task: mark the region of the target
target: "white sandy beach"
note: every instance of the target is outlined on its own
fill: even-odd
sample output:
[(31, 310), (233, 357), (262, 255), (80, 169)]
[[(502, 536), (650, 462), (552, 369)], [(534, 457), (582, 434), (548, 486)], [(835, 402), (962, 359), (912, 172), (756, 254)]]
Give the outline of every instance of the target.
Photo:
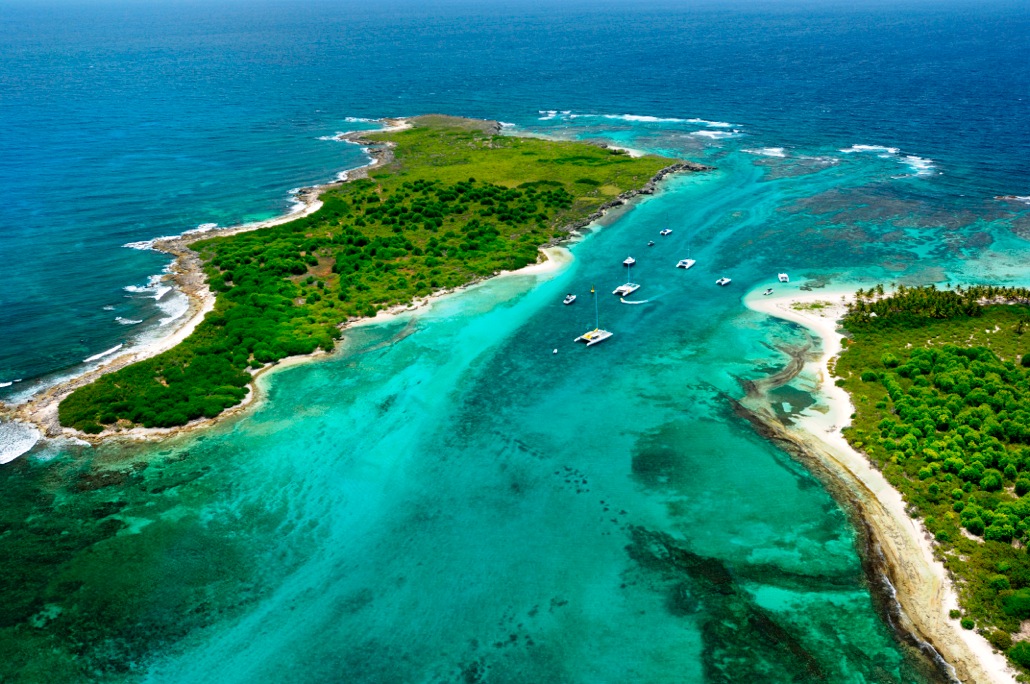
[[(745, 296), (744, 303), (750, 309), (802, 325), (820, 338), (820, 356), (807, 364), (802, 376), (816, 379), (811, 389), (821, 403), (807, 411), (790, 431), (796, 433), (828, 470), (859, 496), (863, 516), (874, 529), (892, 575), (899, 603), (915, 632), (922, 635), (955, 669), (960, 680), (966, 682), (1008, 684), (1015, 682), (1016, 673), (986, 639), (972, 631), (962, 629), (958, 620), (949, 618), (949, 611), (958, 607), (956, 592), (943, 564), (935, 559), (932, 539), (921, 524), (908, 516), (903, 498), (865, 456), (850, 446), (840, 431), (850, 423), (853, 407), (847, 392), (832, 382), (829, 363), (841, 352), (843, 335), (837, 330), (837, 322), (845, 312), (842, 292), (829, 289), (802, 293), (793, 286), (780, 286), (775, 289), (787, 293), (762, 296), (760, 286)], [(826, 303), (823, 308), (809, 308), (814, 303)]]

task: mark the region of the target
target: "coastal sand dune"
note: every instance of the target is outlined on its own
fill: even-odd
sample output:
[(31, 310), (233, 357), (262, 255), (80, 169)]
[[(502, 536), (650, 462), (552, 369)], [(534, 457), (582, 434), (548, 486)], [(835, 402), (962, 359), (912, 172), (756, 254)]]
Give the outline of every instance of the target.
[(838, 493), (844, 495), (868, 528), (872, 543), (882, 555), (885, 573), (895, 590), (903, 628), (934, 648), (954, 670), (957, 679), (964, 682), (1008, 684), (1016, 682), (1016, 673), (982, 636), (961, 628), (958, 621), (949, 617), (949, 611), (958, 607), (957, 594), (945, 568), (935, 557), (931, 538), (920, 523), (909, 516), (902, 496), (864, 456), (849, 445), (841, 431), (849, 423), (853, 408), (847, 392), (831, 382), (830, 363), (841, 352), (843, 336), (836, 325), (845, 312), (843, 297), (852, 294), (832, 291), (800, 292), (764, 297), (756, 289), (743, 299), (747, 308), (802, 325), (821, 339), (821, 352), (810, 355), (802, 374), (815, 380), (810, 390), (820, 399), (820, 404), (804, 413), (793, 426), (784, 425), (760, 397), (754, 396), (743, 402), (773, 439), (836, 482)]

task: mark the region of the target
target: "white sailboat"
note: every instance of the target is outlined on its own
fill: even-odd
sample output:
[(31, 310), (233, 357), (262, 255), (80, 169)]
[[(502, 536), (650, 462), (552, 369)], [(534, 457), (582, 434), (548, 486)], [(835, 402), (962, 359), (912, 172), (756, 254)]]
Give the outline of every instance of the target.
[(611, 337), (613, 333), (609, 331), (600, 329), (599, 324), (599, 313), (597, 297), (595, 288), (592, 285), (591, 292), (594, 296), (595, 304), (595, 328), (576, 338), (574, 342), (585, 342), (588, 347), (601, 342)]
[[(613, 290), (614, 295), (622, 297), (626, 296), (639, 289), (640, 285), (635, 283), (630, 279), (629, 281)], [(632, 264), (626, 264), (630, 269), (630, 275), (632, 272)]]
[(688, 236), (688, 256), (686, 259), (682, 259), (676, 264), (676, 268), (690, 269), (697, 261), (691, 258), (691, 241)]

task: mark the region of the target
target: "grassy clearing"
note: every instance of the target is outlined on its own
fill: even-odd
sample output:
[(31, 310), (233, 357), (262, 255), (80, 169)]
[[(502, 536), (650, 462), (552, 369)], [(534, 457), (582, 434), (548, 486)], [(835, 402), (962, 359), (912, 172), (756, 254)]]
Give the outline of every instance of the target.
[(370, 140), (394, 143), (394, 161), (364, 178), (325, 193), (319, 212), (281, 225), (231, 236), (201, 240), (190, 246), (202, 255), (211, 288), (217, 293), (216, 306), (188, 339), (174, 349), (105, 376), (71, 394), (59, 406), (61, 424), (97, 434), (107, 426), (169, 427), (216, 415), (244, 399), (251, 371), (289, 356), (332, 349), (345, 321), (506, 270), (518, 269), (537, 260), (538, 246), (565, 235), (563, 227), (586, 217), (623, 192), (642, 187), (673, 160), (655, 156), (635, 158), (593, 145), (492, 135), (487, 123), (446, 117), (420, 117), (408, 131), (368, 134)]

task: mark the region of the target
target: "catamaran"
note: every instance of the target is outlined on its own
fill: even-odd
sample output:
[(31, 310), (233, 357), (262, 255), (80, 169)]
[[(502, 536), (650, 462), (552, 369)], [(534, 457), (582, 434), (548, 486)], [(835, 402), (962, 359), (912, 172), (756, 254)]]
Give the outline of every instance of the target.
[(717, 285), (721, 286), (725, 286), (731, 283), (731, 279), (727, 277), (723, 277), (716, 281)]
[(663, 236), (667, 236), (671, 234), (672, 230), (667, 228), (660, 231), (660, 235)]
[(681, 268), (688, 269), (695, 265), (696, 260), (690, 258), (691, 254), (691, 243), (688, 235), (688, 258), (679, 260), (676, 265), (677, 268)]
[(786, 273), (779, 273), (778, 276), (779, 282), (784, 283), (788, 283), (789, 281), (789, 275)]
[(623, 261), (623, 265), (629, 267), (630, 267), (635, 264), (635, 260), (633, 257), (629, 256)]
[(595, 328), (576, 338), (574, 342), (585, 342), (588, 347), (601, 342), (611, 337), (613, 333), (609, 331), (600, 329), (599, 324), (599, 313), (597, 295), (594, 287), (592, 285), (591, 292), (594, 296), (595, 304)]
[[(613, 292), (614, 295), (622, 297), (626, 296), (639, 289), (640, 285), (635, 283), (631, 280), (616, 288)], [(630, 269), (630, 274), (632, 271), (632, 264), (627, 264)]]

